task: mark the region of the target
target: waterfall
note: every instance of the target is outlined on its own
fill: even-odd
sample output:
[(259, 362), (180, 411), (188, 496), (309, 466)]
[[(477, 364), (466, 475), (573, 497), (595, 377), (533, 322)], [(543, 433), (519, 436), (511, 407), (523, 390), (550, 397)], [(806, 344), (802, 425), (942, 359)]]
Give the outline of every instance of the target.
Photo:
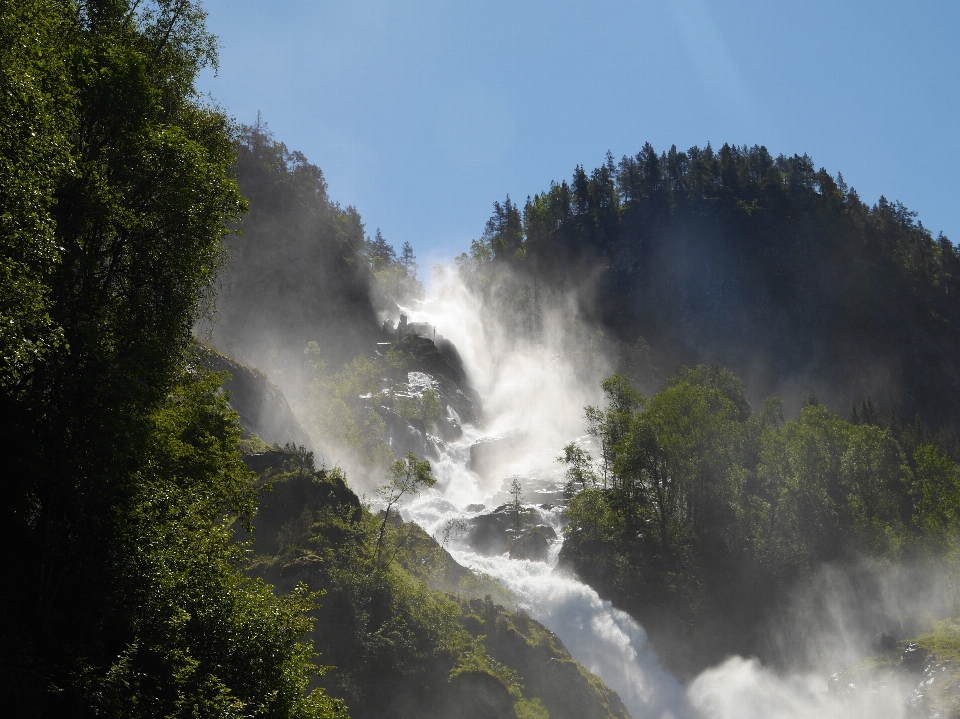
[[(488, 510), (506, 502), (506, 477), (521, 477), (526, 506), (539, 513), (540, 521), (557, 529), (559, 538), (552, 545), (546, 562), (478, 554), (456, 536), (446, 544), (453, 557), (465, 566), (495, 578), (514, 595), (516, 605), (555, 633), (567, 647), (573, 658), (617, 691), (634, 719), (742, 719), (839, 719), (843, 717), (900, 718), (903, 692), (889, 688), (845, 696), (827, 691), (826, 677), (807, 675), (782, 676), (752, 659), (734, 657), (706, 671), (685, 687), (660, 665), (641, 625), (576, 578), (555, 571), (562, 538), (562, 510), (543, 499), (557, 496), (564, 469), (555, 462), (564, 444), (583, 433), (583, 405), (600, 403), (599, 388), (583, 386), (563, 356), (563, 311), (545, 319), (541, 342), (524, 344), (485, 315), (480, 302), (449, 274), (436, 297), (406, 311), (413, 321), (428, 323), (457, 346), (472, 382), (484, 400), (486, 419), (483, 427), (465, 426), (462, 439), (447, 444), (433, 466), (438, 486), (402, 508), (403, 519), (415, 521), (438, 539), (451, 521), (476, 516), (481, 502)], [(491, 474), (481, 475), (470, 470), (470, 446), (480, 438), (512, 430), (522, 430), (524, 443)]]

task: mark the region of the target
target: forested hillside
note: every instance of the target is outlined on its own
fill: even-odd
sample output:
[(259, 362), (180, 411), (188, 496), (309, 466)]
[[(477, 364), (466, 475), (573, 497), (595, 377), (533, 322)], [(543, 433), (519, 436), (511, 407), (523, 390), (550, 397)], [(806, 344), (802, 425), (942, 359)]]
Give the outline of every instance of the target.
[(320, 342), (325, 360), (335, 369), (373, 347), (380, 340), (381, 314), (397, 319), (397, 304), (422, 293), (412, 248), (407, 242), (399, 255), (378, 230), (369, 237), (356, 208), (344, 208), (329, 198), (321, 169), (273, 138), (260, 120), (257, 125), (241, 128), (235, 171), (241, 193), (250, 203), (239, 234), (228, 241), (229, 262), (219, 274), (218, 313), (212, 329), (216, 346), (264, 370), (294, 398), (311, 381), (310, 366), (303, 353), (309, 342)]
[[(621, 718), (627, 713), (618, 695), (575, 661), (554, 632), (509, 605), (506, 587), (457, 563), (436, 539), (398, 515), (401, 499), (481, 474), (483, 452), (522, 452), (526, 428), (480, 439), (485, 407), (455, 346), (423, 323), (392, 325), (400, 307), (422, 296), (413, 248), (367, 231), (357, 210), (331, 200), (321, 170), (271, 136), (262, 122), (242, 128), (196, 93), (197, 74), (217, 61), (201, 6), (187, 0), (0, 0), (0, 424), (6, 444), (0, 513), (0, 689), (7, 714), (20, 717), (438, 717), (526, 719)], [(518, 345), (544, 342), (548, 306), (575, 295), (550, 361), (569, 365), (566, 387), (591, 381), (613, 365), (623, 372), (605, 381), (606, 405), (586, 409), (585, 428), (601, 449), (595, 458), (574, 443), (564, 449), (567, 522), (560, 562), (645, 623), (670, 666), (690, 672), (732, 651), (765, 652), (761, 621), (788, 606), (789, 591), (827, 562), (846, 567), (859, 558), (937, 568), (957, 614), (960, 518), (960, 254), (944, 236), (934, 238), (905, 207), (882, 198), (872, 207), (805, 156), (775, 158), (759, 147), (656, 152), (648, 144), (637, 156), (585, 171), (518, 206), (498, 202), (481, 238), (458, 259), (459, 273), (486, 323)], [(493, 510), (439, 496), (447, 533), (467, 532), (460, 548), (477, 549), (477, 527), (500, 530), (489, 552), (531, 565), (557, 555), (561, 505), (524, 506), (520, 478), (512, 477), (513, 503)], [(338, 462), (355, 461), (378, 486), (381, 512), (353, 493)], [(306, 443), (319, 437), (335, 452), (319, 470)]]
[(227, 223), (235, 223), (246, 205), (232, 179), (237, 133), (223, 113), (201, 101), (193, 87), (199, 69), (216, 63), (215, 40), (206, 32), (200, 7), (180, 0), (134, 3), (117, 0), (17, 0), (0, 2), (0, 420), (6, 444), (0, 525), (3, 552), (0, 591), (0, 690), (7, 715), (22, 717), (144, 717), (197, 716), (326, 717), (343, 715), (342, 706), (308, 687), (315, 672), (309, 641), (311, 599), (300, 591), (278, 598), (267, 585), (245, 576), (246, 552), (235, 540), (235, 524), (248, 525), (256, 506), (251, 474), (241, 461), (239, 424), (219, 388), (225, 377), (206, 371), (207, 360), (192, 336), (193, 324), (210, 309)]
[[(492, 599), (509, 602), (509, 595), (492, 579), (472, 572), (456, 563), (443, 547), (417, 525), (402, 521), (396, 513), (374, 515), (348, 487), (341, 470), (315, 470), (311, 453), (289, 448), (248, 457), (248, 461), (264, 462), (258, 482), (260, 507), (256, 522), (253, 572), (287, 593), (301, 585), (323, 592), (312, 637), (324, 664), (332, 665), (318, 681), (331, 695), (345, 699), (353, 718), (394, 717), (416, 719), (626, 719), (627, 715), (619, 696), (573, 660), (555, 634), (521, 611), (511, 611)], [(393, 465), (385, 488), (395, 499), (397, 488), (408, 487), (411, 496), (429, 486), (429, 464), (409, 455)]]
[[(781, 665), (789, 661), (769, 630), (789, 612), (790, 595), (829, 563), (856, 577), (865, 561), (913, 568), (915, 596), (930, 590), (923, 584), (942, 580), (948, 588), (935, 611), (952, 612), (960, 596), (960, 567), (956, 538), (960, 532), (960, 455), (908, 431), (898, 436), (862, 415), (848, 422), (811, 398), (795, 418), (784, 418), (782, 401), (770, 397), (759, 412), (751, 411), (743, 383), (727, 369), (702, 366), (678, 370), (655, 396), (644, 397), (620, 374), (605, 380), (606, 407), (587, 409), (588, 431), (598, 439), (602, 451), (594, 459), (573, 443), (566, 448), (570, 499), (561, 562), (644, 623), (665, 662), (680, 674), (693, 675), (733, 652)], [(856, 619), (866, 636), (875, 626), (892, 627), (900, 620), (877, 611), (871, 604)], [(864, 605), (875, 602), (877, 590), (868, 573), (860, 581)], [(792, 651), (802, 653), (802, 641)]]
[[(7, 443), (0, 528), (4, 548), (0, 594), (0, 686), (8, 714), (26, 717), (346, 717), (345, 698), (357, 716), (624, 717), (618, 696), (573, 661), (557, 638), (536, 622), (475, 595), (501, 592), (497, 585), (456, 565), (431, 537), (394, 516), (378, 518), (345, 486), (341, 472), (315, 472), (307, 449), (271, 449), (252, 430), (297, 438), (303, 433), (278, 390), (262, 373), (208, 351), (193, 334), (197, 325), (214, 326), (217, 289), (224, 291), (222, 321), (238, 350), (311, 368), (324, 365), (306, 344), (319, 339), (334, 369), (381, 337), (376, 310), (421, 293), (411, 246), (395, 251), (378, 232), (368, 239), (356, 212), (329, 202), (320, 171), (257, 129), (240, 129), (198, 97), (193, 85), (199, 69), (216, 63), (215, 40), (205, 31), (203, 10), (184, 0), (154, 2), (32, 0), (0, 3), (0, 347), (0, 421)], [(409, 354), (463, 378), (432, 343), (430, 354), (411, 337), (405, 354), (387, 357), (403, 382)], [(224, 240), (249, 206), (241, 191), (254, 203), (247, 237), (261, 244), (233, 243), (237, 272), (222, 274), (228, 255)], [(392, 411), (402, 426), (432, 418), (412, 396), (402, 395)], [(409, 455), (393, 477), (412, 467), (419, 482), (431, 484), (430, 465)], [(338, 663), (322, 680), (319, 660)], [(245, 439), (231, 400), (248, 422)], [(470, 408), (470, 399), (455, 385), (449, 390)], [(318, 604), (320, 590), (329, 591), (329, 605)]]
[(817, 169), (810, 156), (774, 157), (763, 147), (692, 148), (659, 153), (648, 144), (634, 157), (612, 158), (590, 173), (578, 166), (572, 178), (528, 199), (524, 206), (499, 201), (483, 236), (460, 262), (466, 266), (510, 264), (529, 286), (579, 288), (583, 314), (600, 322), (610, 336), (629, 345), (649, 346), (657, 380), (644, 388), (652, 391), (678, 364), (719, 363), (743, 377), (752, 403), (776, 393), (793, 413), (811, 391), (833, 408), (845, 412), (869, 399), (878, 410), (910, 423), (917, 415), (933, 429), (957, 423), (960, 412), (960, 253), (945, 236), (933, 236), (904, 205), (881, 198), (869, 206), (837, 175)]

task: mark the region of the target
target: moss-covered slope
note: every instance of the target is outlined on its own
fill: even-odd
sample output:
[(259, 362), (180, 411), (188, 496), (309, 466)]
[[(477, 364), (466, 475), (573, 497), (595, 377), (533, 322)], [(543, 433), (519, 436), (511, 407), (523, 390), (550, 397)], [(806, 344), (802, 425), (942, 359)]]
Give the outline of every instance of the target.
[(574, 661), (557, 637), (533, 619), (493, 602), (489, 594), (504, 596), (494, 583), (461, 567), (436, 541), (416, 525), (398, 519), (388, 523), (384, 550), (378, 560), (375, 545), (379, 521), (348, 488), (340, 471), (314, 471), (307, 452), (271, 452), (272, 462), (260, 470), (260, 512), (255, 520), (253, 573), (285, 593), (301, 583), (321, 594), (312, 636), (322, 664), (333, 667), (317, 680), (332, 695), (345, 700), (354, 719), (367, 717), (491, 719), (620, 719), (628, 716), (618, 695)]

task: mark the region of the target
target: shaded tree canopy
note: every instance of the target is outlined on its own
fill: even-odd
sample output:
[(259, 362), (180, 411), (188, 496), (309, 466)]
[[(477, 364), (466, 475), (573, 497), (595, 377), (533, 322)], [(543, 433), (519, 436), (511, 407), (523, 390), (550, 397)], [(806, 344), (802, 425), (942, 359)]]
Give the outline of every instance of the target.
[(960, 251), (943, 235), (934, 236), (906, 206), (883, 198), (869, 206), (837, 175), (818, 169), (809, 155), (773, 156), (762, 146), (694, 147), (657, 153), (649, 143), (636, 155), (616, 161), (610, 154), (593, 172), (577, 166), (572, 178), (528, 199), (521, 212), (509, 203), (497, 203), (482, 238), (458, 262), (476, 276), (489, 276), (508, 253), (514, 274), (520, 266), (531, 284), (579, 291), (584, 314), (627, 345), (642, 337), (650, 348), (652, 364), (663, 368), (717, 362), (745, 377), (754, 402), (777, 393), (795, 410), (811, 388), (834, 409), (845, 409), (870, 398), (877, 410), (909, 423), (917, 415), (933, 428), (954, 424), (960, 416), (960, 375), (955, 358), (960, 355)]
[(769, 399), (756, 414), (744, 401), (744, 385), (733, 373), (717, 366), (700, 366), (678, 370), (653, 397), (640, 396), (621, 375), (605, 380), (606, 406), (585, 408), (589, 431), (600, 440), (597, 458), (573, 444), (563, 450), (572, 494), (561, 561), (645, 624), (661, 656), (677, 671), (695, 673), (733, 652), (776, 659), (763, 641), (764, 621), (784, 608), (793, 589), (826, 563), (854, 566), (866, 557), (916, 566), (943, 563), (955, 572), (958, 560), (960, 456), (908, 432), (901, 436), (875, 424), (845, 420), (814, 400), (802, 408), (797, 418), (784, 422), (780, 400)]
[(15, 716), (332, 716), (341, 710), (321, 693), (304, 694), (314, 672), (309, 644), (303, 643), (313, 599), (301, 592), (282, 599), (242, 574), (243, 546), (234, 542), (234, 522), (248, 523), (254, 507), (249, 474), (238, 455), (239, 427), (191, 334), (195, 322), (209, 312), (227, 224), (236, 222), (245, 207), (230, 170), (236, 159), (236, 131), (222, 112), (201, 101), (193, 85), (200, 68), (216, 64), (216, 41), (205, 29), (202, 8), (189, 0), (121, 1), (16, 0), (0, 2), (0, 425), (7, 442), (0, 530), (4, 550), (0, 591), (0, 681), (7, 711)]

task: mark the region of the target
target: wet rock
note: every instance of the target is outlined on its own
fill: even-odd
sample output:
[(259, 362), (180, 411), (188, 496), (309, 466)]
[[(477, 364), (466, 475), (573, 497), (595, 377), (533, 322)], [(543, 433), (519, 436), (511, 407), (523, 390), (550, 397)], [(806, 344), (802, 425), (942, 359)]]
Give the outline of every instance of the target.
[(465, 511), (470, 512), (481, 512), (486, 509), (486, 505), (481, 503), (477, 504), (473, 504), (469, 505), (465, 508)]
[(530, 526), (533, 510), (523, 509), (519, 521), (511, 505), (502, 505), (489, 513), (481, 514), (466, 521), (469, 528), (468, 539), (471, 547), (480, 554), (492, 555), (501, 554), (508, 551), (511, 558), (547, 561), (550, 542), (557, 538), (556, 531), (550, 526), (541, 524)]
[(398, 413), (391, 408), (380, 405), (375, 405), (371, 408), (384, 420), (386, 427), (384, 434), (384, 440), (397, 456), (402, 458), (408, 451), (421, 458), (435, 455), (435, 450), (427, 443), (426, 429), (423, 422), (414, 419), (406, 420), (400, 417)]
[(465, 367), (462, 359), (454, 343), (438, 333), (433, 340), (438, 350), (447, 360), (453, 368), (457, 370), (462, 377), (466, 377)]
[(513, 559), (524, 559), (536, 561), (546, 561), (549, 549), (549, 542), (543, 537), (536, 534), (530, 534), (524, 533), (514, 538), (510, 545), (509, 556)]
[(469, 531), (468, 540), (471, 547), (476, 551), (482, 554), (489, 555), (501, 554), (506, 550), (509, 543), (509, 536), (508, 532), (514, 524), (514, 518), (503, 512), (496, 511), (478, 516), (468, 520)]
[(538, 525), (521, 531), (513, 540), (509, 548), (510, 557), (516, 559), (525, 559), (537, 561), (546, 561), (548, 558), (550, 542), (557, 538), (555, 530), (547, 525)]
[(874, 639), (874, 649), (877, 651), (891, 652), (897, 650), (896, 639), (888, 634), (880, 632)]
[(463, 434), (462, 427), (456, 414), (452, 407), (447, 406), (447, 415), (439, 418), (435, 420), (434, 424), (440, 437), (445, 441), (452, 442), (459, 440)]
[(914, 643), (910, 643), (903, 652), (898, 666), (902, 671), (906, 671), (912, 673), (922, 673), (928, 662), (929, 661), (935, 661), (935, 655), (932, 655), (929, 651), (918, 646)]
[[(957, 683), (955, 669), (949, 661), (937, 663), (931, 654), (924, 667), (921, 680), (915, 689), (905, 698), (903, 716), (909, 719), (931, 719), (949, 716), (957, 717), (957, 700), (960, 695), (960, 687)], [(953, 711), (949, 710), (949, 705), (953, 705)]]

